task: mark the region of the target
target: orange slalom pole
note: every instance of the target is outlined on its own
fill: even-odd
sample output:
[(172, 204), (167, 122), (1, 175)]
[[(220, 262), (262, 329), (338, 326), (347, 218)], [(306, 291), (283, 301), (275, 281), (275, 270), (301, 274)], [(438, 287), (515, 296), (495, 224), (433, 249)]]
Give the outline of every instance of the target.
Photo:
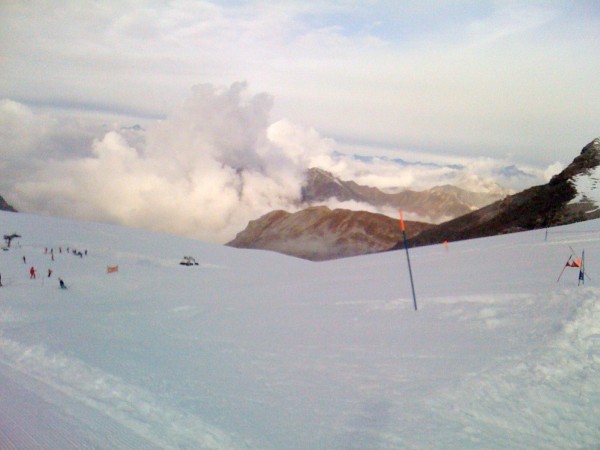
[(399, 209), (400, 221), (400, 227), (402, 232), (405, 232), (405, 225), (404, 223), (402, 209)]
[(400, 226), (403, 236), (404, 245), (406, 253), (410, 280), (413, 299), (414, 310), (417, 311), (417, 306), (415, 290), (412, 272), (407, 242), (405, 228), (402, 211), (403, 210), (399, 209), (400, 217)]

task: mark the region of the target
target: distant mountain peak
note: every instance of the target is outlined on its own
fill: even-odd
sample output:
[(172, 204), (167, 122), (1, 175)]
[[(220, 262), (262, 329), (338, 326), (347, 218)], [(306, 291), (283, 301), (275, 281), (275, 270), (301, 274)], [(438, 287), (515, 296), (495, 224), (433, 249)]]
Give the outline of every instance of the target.
[(508, 192), (497, 185), (488, 192), (474, 192), (455, 186), (448, 185), (438, 186), (422, 191), (404, 190), (393, 193), (387, 193), (375, 187), (362, 185), (355, 182), (342, 180), (326, 170), (312, 167), (307, 171), (305, 184), (302, 190), (302, 203), (310, 205), (321, 204), (331, 199), (341, 202), (353, 201), (379, 207), (399, 208), (424, 218), (423, 220), (436, 223), (441, 221), (460, 216), (505, 197)]
[(599, 157), (600, 157), (600, 138), (596, 138), (592, 141), (582, 149), (581, 153), (582, 155), (587, 154), (594, 154), (594, 156)]
[(12, 206), (5, 201), (5, 200), (1, 195), (0, 197), (0, 210), (5, 211), (13, 212), (17, 212), (17, 210)]
[[(600, 138), (596, 138), (584, 147), (571, 164), (544, 185), (535, 186), (516, 194), (496, 197), (501, 199), (482, 207), (467, 206), (482, 200), (481, 193), (471, 192), (452, 185), (443, 185), (421, 192), (410, 191), (388, 194), (374, 187), (362, 186), (352, 181), (345, 181), (322, 169), (312, 168), (307, 171), (302, 202), (313, 206), (293, 214), (283, 211), (274, 211), (252, 222), (227, 245), (244, 248), (262, 248), (314, 260), (330, 259), (379, 251), (392, 247), (400, 240), (397, 219), (362, 211), (334, 210), (316, 205), (332, 198), (342, 201), (356, 201), (378, 206), (396, 206), (423, 216), (431, 217), (444, 211), (453, 211), (456, 218), (436, 226), (416, 222), (411, 225), (410, 245), (426, 245), (447, 241), (489, 236), (571, 223), (600, 217)], [(463, 213), (458, 215), (454, 209), (456, 205), (462, 205)]]

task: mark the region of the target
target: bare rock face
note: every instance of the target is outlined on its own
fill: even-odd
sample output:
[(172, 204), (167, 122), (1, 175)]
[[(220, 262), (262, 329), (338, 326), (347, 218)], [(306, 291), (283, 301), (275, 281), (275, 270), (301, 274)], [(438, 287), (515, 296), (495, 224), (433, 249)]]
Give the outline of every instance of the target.
[[(323, 206), (316, 206), (294, 213), (282, 211), (273, 211), (249, 223), (246, 229), (239, 233), (234, 240), (226, 244), (233, 247), (263, 249), (270, 250), (314, 261), (318, 261), (378, 252), (390, 249), (403, 239), (398, 220), (384, 215), (360, 211), (353, 211), (342, 209), (331, 210)], [(432, 225), (418, 222), (406, 222), (407, 236), (413, 236)]]
[[(410, 246), (426, 245), (458, 240), (489, 236), (566, 224), (600, 217), (600, 139), (595, 139), (583, 148), (581, 152), (566, 169), (552, 178), (548, 184), (533, 187), (438, 225), (433, 225), (417, 222), (407, 222), (407, 234)], [(311, 207), (293, 214), (283, 211), (274, 211), (254, 221), (232, 241), (226, 244), (234, 247), (267, 249), (312, 260), (323, 260), (401, 248), (402, 236), (396, 219), (378, 214), (338, 209), (332, 211), (324, 206)], [(390, 196), (376, 189), (342, 181), (319, 169), (310, 169), (303, 201), (310, 202), (334, 197), (340, 200), (355, 200), (377, 205), (390, 204)], [(430, 191), (427, 197), (417, 197), (415, 203), (428, 209), (433, 208), (428, 199), (433, 198)], [(444, 195), (456, 188), (444, 187), (430, 190), (434, 193), (441, 190)], [(471, 194), (454, 190), (453, 199)], [(416, 193), (407, 191), (403, 193), (403, 201)], [(443, 204), (438, 195), (435, 205)]]
[(567, 224), (600, 217), (600, 191), (595, 191), (600, 177), (600, 139), (596, 139), (583, 148), (581, 152), (568, 167), (552, 178), (548, 184), (533, 187), (470, 213), (431, 228), (410, 240), (410, 245), (426, 245), (455, 240), (468, 239)]
[(405, 211), (427, 218), (436, 223), (463, 215), (503, 198), (509, 193), (498, 186), (498, 191), (485, 193), (473, 192), (449, 185), (438, 186), (422, 191), (407, 190), (395, 193), (387, 193), (373, 187), (360, 185), (352, 181), (345, 181), (322, 169), (312, 168), (307, 171), (306, 182), (302, 192), (302, 202), (308, 204), (318, 204), (333, 198), (339, 201), (356, 201), (379, 207), (386, 206), (403, 209)]

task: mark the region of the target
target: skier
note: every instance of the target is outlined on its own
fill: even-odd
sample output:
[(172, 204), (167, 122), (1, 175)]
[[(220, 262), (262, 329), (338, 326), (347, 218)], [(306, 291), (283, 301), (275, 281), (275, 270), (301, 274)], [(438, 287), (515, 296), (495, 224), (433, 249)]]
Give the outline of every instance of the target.
[(59, 284), (61, 289), (67, 289), (67, 288), (64, 282), (60, 277), (59, 280)]
[(52, 274), (52, 269), (48, 269), (48, 278), (50, 278)]
[(34, 267), (33, 265), (30, 269), (30, 279), (35, 279), (36, 277), (36, 272)]

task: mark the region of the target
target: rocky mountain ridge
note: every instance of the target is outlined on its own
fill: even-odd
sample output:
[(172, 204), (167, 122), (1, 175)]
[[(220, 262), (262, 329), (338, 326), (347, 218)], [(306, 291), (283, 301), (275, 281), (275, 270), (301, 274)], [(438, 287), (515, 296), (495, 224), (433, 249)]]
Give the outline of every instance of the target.
[[(561, 225), (600, 217), (600, 139), (595, 139), (584, 147), (570, 165), (544, 185), (535, 186), (438, 225), (407, 221), (406, 228), (410, 246), (426, 245)], [(321, 260), (402, 248), (401, 236), (397, 219), (366, 212), (342, 210), (330, 210), (324, 207), (313, 207), (293, 214), (283, 211), (274, 211), (254, 221), (232, 241), (226, 245), (245, 248), (262, 248), (313, 260)], [(362, 187), (353, 182), (344, 182), (319, 169), (311, 169), (304, 196), (312, 201), (334, 197), (340, 200), (367, 201), (374, 188)]]
[[(324, 206), (314, 206), (292, 214), (281, 210), (271, 212), (249, 223), (246, 229), (239, 233), (235, 239), (226, 244), (230, 247), (263, 249), (274, 251), (314, 261), (318, 261), (378, 252), (389, 249), (402, 238), (398, 220), (379, 214), (341, 209), (332, 210)], [(408, 236), (414, 236), (432, 225), (419, 222), (407, 222), (407, 227), (410, 231)]]
[(387, 206), (396, 209), (400, 208), (407, 212), (426, 218), (430, 221), (436, 223), (460, 216), (482, 207), (500, 199), (507, 195), (508, 191), (499, 190), (495, 192), (473, 192), (449, 185), (438, 186), (422, 191), (406, 190), (395, 193), (387, 193), (375, 187), (360, 185), (353, 181), (345, 181), (324, 170), (316, 168), (312, 168), (307, 171), (306, 183), (302, 191), (302, 202), (310, 205), (321, 204), (332, 198), (341, 202), (348, 201), (355, 201), (379, 207)]
[(568, 224), (600, 217), (600, 197), (596, 189), (600, 176), (600, 139), (596, 138), (584, 147), (570, 165), (544, 185), (535, 186), (475, 211), (431, 228), (410, 239), (410, 246), (427, 245), (456, 240), (468, 239)]

